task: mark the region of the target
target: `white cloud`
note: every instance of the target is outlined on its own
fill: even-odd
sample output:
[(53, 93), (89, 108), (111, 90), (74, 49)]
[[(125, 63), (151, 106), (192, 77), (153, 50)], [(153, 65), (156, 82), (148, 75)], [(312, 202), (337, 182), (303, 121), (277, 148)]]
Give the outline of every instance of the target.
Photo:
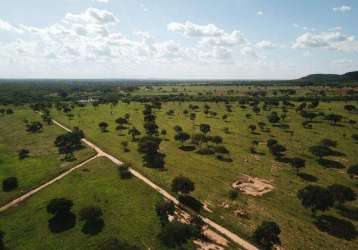
[(225, 32), (221, 29), (220, 29), (213, 24), (201, 25), (194, 24), (188, 21), (184, 23), (173, 22), (168, 24), (167, 27), (169, 31), (176, 32), (183, 32), (185, 36), (192, 37), (213, 37), (222, 35)]
[(257, 43), (256, 44), (255, 46), (262, 49), (270, 49), (275, 48), (278, 46), (270, 41), (263, 40)]
[(102, 10), (94, 8), (89, 8), (83, 12), (79, 14), (67, 13), (65, 17), (64, 22), (80, 22), (96, 24), (100, 25), (117, 23), (119, 21), (117, 17), (110, 12), (106, 10)]
[(348, 51), (358, 51), (358, 41), (355, 40), (354, 36), (349, 36), (345, 35), (338, 31), (331, 31), (327, 32), (323, 32), (316, 34), (306, 33), (297, 38), (294, 44), (293, 43), (293, 48), (322, 48), (339, 50)]
[(0, 31), (2, 30), (7, 31), (19, 33), (22, 33), (22, 30), (5, 21), (0, 19)]
[(261, 16), (262, 15), (265, 13), (262, 11), (258, 11), (256, 14)]
[(104, 3), (108, 3), (110, 1), (108, 0), (94, 0), (97, 2)]
[(352, 8), (351, 7), (346, 5), (341, 5), (343, 6), (335, 7), (334, 6), (333, 11), (338, 12), (343, 12), (350, 11)]
[(254, 57), (252, 58), (258, 58), (258, 56), (254, 50), (253, 48), (249, 47), (245, 47), (241, 49), (241, 51), (242, 55)]

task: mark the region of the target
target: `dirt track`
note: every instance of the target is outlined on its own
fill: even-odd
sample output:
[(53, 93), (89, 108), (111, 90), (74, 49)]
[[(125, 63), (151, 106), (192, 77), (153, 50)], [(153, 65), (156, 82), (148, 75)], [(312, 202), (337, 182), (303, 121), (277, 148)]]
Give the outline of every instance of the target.
[[(97, 155), (78, 165), (74, 167), (69, 170), (37, 188), (10, 202), (0, 208), (0, 212), (4, 211), (11, 207), (15, 206), (19, 203), (38, 192), (57, 181), (63, 178), (75, 170), (81, 167), (91, 161), (99, 157), (106, 157), (118, 166), (124, 163), (112, 155), (106, 153), (102, 150), (96, 145), (86, 139), (82, 139), (83, 143), (84, 143), (89, 147), (93, 149), (97, 152)], [(202, 217), (203, 221), (211, 227), (223, 235), (243, 248), (249, 250), (257, 250), (259, 249), (247, 241), (223, 227), (217, 224), (208, 218)], [(167, 199), (173, 202), (174, 204), (179, 205), (179, 201), (173, 196), (163, 189), (154, 183), (134, 169), (130, 168), (130, 172), (136, 177), (154, 189), (162, 195)], [(54, 124), (60, 127), (69, 132), (72, 131), (66, 127), (55, 120), (53, 120)]]

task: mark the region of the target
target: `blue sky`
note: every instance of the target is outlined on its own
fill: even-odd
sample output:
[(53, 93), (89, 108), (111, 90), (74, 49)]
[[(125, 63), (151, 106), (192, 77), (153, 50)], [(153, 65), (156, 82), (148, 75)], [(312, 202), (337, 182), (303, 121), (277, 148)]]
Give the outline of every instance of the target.
[(58, 0), (54, 1), (42, 0), (2, 0), (0, 11), (0, 78), (201, 78), (278, 79), (293, 78), (312, 73), (343, 73), (358, 69), (358, 2), (354, 0), (285, 0), (99, 0)]

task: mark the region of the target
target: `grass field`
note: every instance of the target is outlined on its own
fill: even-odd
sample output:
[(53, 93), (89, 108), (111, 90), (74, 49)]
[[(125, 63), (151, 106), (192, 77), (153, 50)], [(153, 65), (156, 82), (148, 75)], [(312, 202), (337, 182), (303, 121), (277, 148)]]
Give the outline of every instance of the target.
[[(95, 152), (87, 148), (84, 148), (76, 153), (76, 161), (72, 162), (67, 162), (61, 161), (62, 156), (59, 155), (57, 149), (54, 145), (55, 138), (64, 132), (62, 129), (54, 125), (51, 126), (45, 125), (41, 133), (32, 134), (27, 132), (25, 127), (24, 120), (35, 121), (41, 121), (40, 115), (25, 107), (15, 107), (15, 114), (7, 115), (0, 115), (0, 183), (4, 179), (12, 176), (17, 177), (19, 186), (16, 190), (9, 192), (0, 191), (0, 205), (39, 185), (56, 176), (60, 173), (93, 156)], [(21, 160), (18, 157), (18, 151), (23, 148), (28, 149), (30, 153), (28, 158)]]
[[(202, 112), (197, 112), (195, 124), (206, 123), (211, 125), (211, 135), (221, 135), (224, 139), (224, 145), (229, 149), (233, 163), (221, 162), (212, 156), (205, 156), (192, 152), (185, 152), (179, 149), (180, 143), (174, 141), (174, 125), (181, 125), (186, 132), (193, 133), (193, 125), (188, 116), (183, 115), (184, 109), (188, 109), (189, 103), (164, 103), (161, 110), (157, 112), (157, 123), (160, 129), (167, 129), (166, 141), (161, 144), (161, 151), (166, 154), (166, 171), (160, 171), (143, 167), (141, 157), (137, 150), (137, 146), (128, 135), (119, 135), (115, 128), (115, 119), (129, 112), (131, 125), (135, 126), (143, 132), (143, 104), (136, 103), (126, 104), (121, 103), (112, 108), (108, 105), (101, 105), (97, 107), (90, 106), (79, 108), (75, 108), (73, 120), (69, 120), (62, 112), (53, 110), (52, 115), (57, 119), (70, 127), (77, 126), (84, 130), (87, 137), (108, 152), (117, 156), (122, 160), (131, 162), (135, 167), (158, 184), (169, 190), (172, 179), (180, 174), (189, 177), (196, 183), (196, 189), (193, 195), (200, 200), (209, 202), (209, 207), (215, 212), (206, 214), (241, 235), (248, 238), (259, 223), (269, 219), (278, 223), (282, 230), (281, 236), (282, 244), (285, 249), (356, 249), (358, 240), (345, 240), (320, 231), (313, 224), (314, 220), (309, 211), (303, 208), (296, 196), (298, 190), (309, 184), (316, 184), (325, 186), (337, 183), (352, 187), (357, 193), (356, 183), (347, 176), (344, 169), (330, 169), (320, 166), (315, 159), (308, 151), (308, 147), (315, 145), (325, 138), (335, 139), (338, 143), (336, 150), (343, 152), (345, 156), (332, 158), (347, 166), (358, 162), (358, 148), (351, 139), (351, 135), (357, 132), (357, 127), (351, 126), (344, 120), (341, 126), (331, 126), (328, 122), (317, 118), (312, 129), (304, 129), (301, 124), (304, 119), (296, 113), (294, 109), (289, 107), (286, 120), (293, 134), (281, 128), (271, 126), (266, 118), (270, 112), (262, 110), (259, 114), (255, 115), (250, 108), (242, 109), (237, 103), (233, 103), (233, 113), (227, 113), (224, 104), (208, 103), (213, 111), (218, 113), (216, 118), (208, 117)], [(275, 187), (274, 191), (260, 198), (255, 198), (242, 195), (235, 201), (229, 201), (228, 195), (232, 182), (238, 179), (243, 174), (265, 178), (271, 181)], [(303, 157), (306, 161), (306, 169), (302, 171), (318, 178), (316, 182), (305, 181), (296, 175), (294, 170), (287, 164), (275, 161), (265, 145), (268, 138), (274, 138), (287, 147), (286, 157)], [(357, 119), (342, 108), (347, 103), (339, 102), (321, 103), (316, 111), (332, 112), (341, 114), (348, 119)], [(263, 132), (258, 129), (256, 134), (249, 133), (248, 126), (252, 124), (256, 124), (261, 121), (265, 122), (272, 132)], [(238, 208), (248, 211), (249, 219), (239, 218), (232, 213)], [(260, 154), (251, 155), (250, 150), (252, 140), (259, 140), (257, 150)], [(343, 220), (349, 220), (341, 215), (340, 211), (332, 209), (325, 213)], [(102, 120), (109, 124), (108, 132), (104, 133), (99, 130), (98, 125)], [(124, 153), (121, 147), (121, 141), (129, 141), (130, 152)], [(347, 205), (352, 209), (357, 209), (358, 205), (357, 201)], [(170, 117), (166, 114), (168, 110), (175, 110), (175, 115)], [(222, 202), (229, 202), (229, 208), (219, 207)], [(222, 114), (228, 114), (227, 122), (221, 119)], [(225, 134), (223, 128), (227, 128), (232, 132)], [(252, 113), (252, 118), (246, 118), (246, 113)], [(352, 218), (351, 222), (357, 227), (358, 223)], [(271, 110), (281, 112), (281, 108), (274, 108)], [(202, 111), (203, 103), (197, 103)], [(198, 132), (197, 126), (194, 132)]]
[[(156, 237), (161, 227), (159, 219), (155, 212), (154, 206), (162, 197), (136, 178), (125, 180), (120, 179), (116, 166), (105, 158), (100, 158), (91, 162), (86, 166), (45, 190), (44, 190), (17, 207), (0, 214), (0, 221), (1, 229), (6, 233), (5, 242), (9, 249), (96, 249), (104, 241), (110, 238), (114, 238), (134, 244), (143, 249), (165, 249)], [(62, 197), (72, 200), (74, 204), (72, 212), (78, 215), (78, 211), (84, 207), (92, 205), (101, 207), (105, 225), (101, 233), (91, 236), (81, 233), (82, 222), (77, 219), (76, 226), (69, 230), (58, 234), (51, 233), (48, 228), (48, 219), (52, 216), (46, 212), (46, 206), (51, 199)], [(192, 245), (187, 245), (184, 249), (192, 249)]]

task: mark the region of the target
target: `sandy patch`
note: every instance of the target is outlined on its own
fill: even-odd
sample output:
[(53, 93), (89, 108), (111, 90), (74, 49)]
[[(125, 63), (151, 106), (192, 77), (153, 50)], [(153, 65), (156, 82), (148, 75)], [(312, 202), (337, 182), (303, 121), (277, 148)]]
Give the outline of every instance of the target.
[(255, 196), (261, 196), (267, 193), (273, 191), (274, 187), (269, 181), (264, 179), (253, 177), (247, 175), (243, 175), (239, 180), (235, 181), (232, 185), (233, 188), (236, 189), (245, 194)]

